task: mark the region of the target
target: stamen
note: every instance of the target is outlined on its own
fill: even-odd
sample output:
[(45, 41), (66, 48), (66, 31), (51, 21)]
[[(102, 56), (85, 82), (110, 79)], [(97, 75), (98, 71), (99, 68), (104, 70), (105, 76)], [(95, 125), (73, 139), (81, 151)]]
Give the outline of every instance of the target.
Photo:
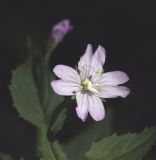
[(90, 79), (88, 80), (93, 81), (96, 77), (101, 75), (103, 73), (103, 69), (101, 70), (102, 69), (96, 70), (98, 69), (94, 70), (96, 69), (90, 65), (85, 65), (81, 66), (80, 70), (79, 70), (81, 74), (81, 78), (84, 80), (85, 79)]

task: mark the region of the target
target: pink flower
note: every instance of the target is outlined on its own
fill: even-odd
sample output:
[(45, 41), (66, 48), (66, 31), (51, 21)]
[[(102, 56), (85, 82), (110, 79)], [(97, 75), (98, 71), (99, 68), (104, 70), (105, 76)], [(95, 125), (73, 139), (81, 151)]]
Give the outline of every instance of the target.
[(61, 41), (65, 35), (66, 34), (70, 31), (71, 31), (73, 27), (70, 23), (70, 20), (66, 19), (63, 20), (54, 25), (54, 27), (52, 29), (52, 33), (51, 38), (53, 39), (57, 42)]
[(89, 43), (88, 45), (84, 55), (81, 57), (79, 62), (78, 63), (78, 71), (68, 66), (62, 65), (58, 65), (53, 69), (54, 73), (61, 79), (52, 81), (51, 84), (53, 89), (57, 94), (67, 96), (71, 96), (75, 95), (76, 97), (77, 105), (76, 110), (78, 117), (83, 120), (84, 122), (89, 112), (95, 121), (99, 121), (105, 118), (105, 111), (102, 99), (109, 98), (114, 98), (119, 96), (125, 98), (130, 92), (128, 88), (123, 86), (118, 86), (128, 81), (130, 79), (129, 78), (126, 73), (125, 73), (121, 71), (115, 71), (103, 73), (103, 66), (105, 62), (105, 49), (101, 46), (99, 46), (93, 55), (92, 47)]

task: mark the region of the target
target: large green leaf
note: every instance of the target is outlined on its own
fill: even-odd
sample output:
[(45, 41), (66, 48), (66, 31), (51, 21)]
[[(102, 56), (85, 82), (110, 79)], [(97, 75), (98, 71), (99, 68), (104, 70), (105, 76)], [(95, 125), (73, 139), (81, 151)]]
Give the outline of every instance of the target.
[(145, 129), (144, 131), (139, 134), (130, 134), (130, 133), (123, 135), (119, 135), (121, 136), (114, 135), (110, 137), (104, 139), (96, 143), (93, 143), (91, 148), (86, 154), (86, 156), (87, 160), (141, 160), (145, 154), (150, 148), (153, 144), (156, 139), (156, 128), (155, 126), (149, 129)]
[(0, 160), (13, 160), (13, 159), (10, 155), (6, 154), (0, 153)]
[(100, 122), (94, 122), (90, 127), (86, 129), (76, 136), (70, 140), (66, 143), (64, 144), (64, 148), (67, 153), (70, 160), (83, 160), (84, 158), (85, 153), (89, 148), (93, 141), (94, 142), (95, 142), (101, 139), (101, 138), (109, 136), (111, 133), (112, 135), (112, 130), (113, 116), (113, 112), (112, 108), (108, 108), (106, 111), (106, 116), (104, 120)]
[(43, 63), (40, 63), (36, 66), (39, 68), (35, 68), (35, 72), (34, 69), (34, 65), (30, 59), (13, 71), (11, 83), (10, 88), (12, 95), (14, 103), (14, 105), (19, 113), (20, 116), (34, 125), (38, 127), (40, 127), (40, 125), (43, 121), (49, 123), (51, 119), (53, 113), (57, 106), (63, 101), (62, 97), (55, 94), (52, 90), (50, 83), (53, 79), (52, 75), (49, 71), (47, 66)]
[(29, 59), (29, 61), (27, 61), (16, 69), (17, 70), (14, 70), (12, 74), (12, 78), (10, 88), (14, 103), (14, 105), (19, 113), (20, 116), (34, 125), (38, 126), (39, 127), (41, 123), (44, 118), (44, 114), (43, 113), (41, 104), (36, 87), (33, 75), (32, 68), (32, 63)]

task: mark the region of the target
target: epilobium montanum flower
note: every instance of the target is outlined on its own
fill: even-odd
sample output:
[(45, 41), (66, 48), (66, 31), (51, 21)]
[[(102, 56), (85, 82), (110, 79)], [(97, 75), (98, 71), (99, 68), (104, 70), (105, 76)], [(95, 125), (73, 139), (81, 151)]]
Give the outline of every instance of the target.
[(73, 27), (70, 23), (70, 20), (66, 19), (63, 20), (54, 25), (54, 27), (52, 29), (51, 37), (54, 41), (58, 42), (62, 40), (65, 35), (70, 31), (71, 31)]
[(129, 93), (130, 92), (128, 88), (123, 86), (118, 86), (128, 81), (130, 79), (129, 78), (125, 72), (119, 71), (106, 72), (105, 74), (103, 71), (103, 66), (105, 62), (105, 49), (101, 46), (98, 47), (94, 54), (93, 55), (92, 47), (89, 43), (88, 45), (84, 55), (81, 57), (79, 62), (78, 63), (78, 71), (68, 66), (62, 65), (58, 65), (53, 69), (54, 73), (61, 79), (52, 81), (51, 84), (53, 89), (57, 94), (67, 96), (71, 96), (75, 95), (76, 97), (77, 105), (76, 110), (78, 117), (83, 120), (84, 122), (89, 112), (95, 121), (99, 121), (105, 118), (105, 111), (104, 106), (102, 102), (103, 99), (108, 98), (114, 98), (119, 96), (125, 98)]

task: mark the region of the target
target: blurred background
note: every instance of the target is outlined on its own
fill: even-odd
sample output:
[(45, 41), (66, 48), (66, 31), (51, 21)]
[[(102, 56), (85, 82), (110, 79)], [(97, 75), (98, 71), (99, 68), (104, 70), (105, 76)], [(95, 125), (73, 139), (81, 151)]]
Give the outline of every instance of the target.
[[(11, 96), (8, 87), (11, 77), (11, 71), (21, 64), (27, 54), (26, 43), (26, 36), (30, 35), (35, 42), (42, 48), (43, 48), (50, 35), (52, 26), (59, 21), (65, 18), (70, 19), (74, 29), (66, 36), (64, 40), (56, 49), (52, 54), (49, 66), (51, 71), (56, 64), (62, 64), (69, 65), (74, 67), (77, 63), (80, 57), (84, 52), (88, 43), (91, 43), (95, 49), (100, 44), (106, 49), (107, 55), (106, 63), (104, 67), (105, 71), (121, 70), (127, 73), (131, 79), (126, 85), (131, 89), (131, 94), (125, 99), (118, 98), (106, 101), (105, 107), (113, 106), (115, 110), (114, 130), (119, 133), (134, 132), (138, 132), (147, 126), (151, 126), (156, 124), (156, 104), (155, 100), (156, 82), (155, 70), (156, 38), (155, 30), (156, 26), (155, 22), (156, 16), (156, 2), (153, 0), (148, 1), (144, 0), (140, 1), (126, 0), (70, 0), (66, 1), (56, 0), (30, 0), (24, 1), (16, 0), (12, 1), (6, 0), (0, 2), (0, 151), (11, 153), (14, 156), (27, 155), (31, 155), (34, 147), (35, 130), (33, 126), (21, 119), (13, 106)], [(64, 126), (64, 131), (57, 135), (61, 141), (69, 138), (78, 131), (83, 130), (86, 124), (90, 123), (91, 119), (88, 119), (86, 123), (82, 123), (77, 117), (75, 111), (75, 102), (72, 106), (68, 106), (68, 118)], [(155, 155), (156, 150), (154, 146), (151, 155)]]

